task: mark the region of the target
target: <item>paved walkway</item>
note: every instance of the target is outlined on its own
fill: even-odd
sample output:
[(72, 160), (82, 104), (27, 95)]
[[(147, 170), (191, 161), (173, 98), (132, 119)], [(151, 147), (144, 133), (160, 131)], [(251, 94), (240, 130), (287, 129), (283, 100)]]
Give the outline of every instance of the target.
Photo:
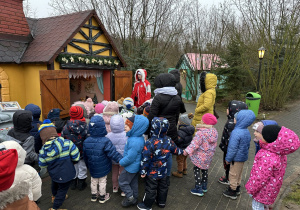
[[(171, 177), (171, 185), (169, 189), (167, 205), (165, 209), (180, 210), (187, 209), (216, 210), (251, 209), (251, 204), (252, 200), (245, 191), (244, 184), (248, 180), (254, 158), (255, 147), (253, 142), (251, 145), (249, 155), (249, 160), (245, 163), (242, 180), (242, 192), (236, 201), (223, 197), (222, 192), (228, 187), (217, 182), (218, 178), (224, 174), (222, 159), (223, 152), (218, 148), (217, 149), (209, 170), (208, 183), (208, 192), (202, 197), (192, 195), (189, 191), (194, 185), (193, 166), (188, 158), (188, 174), (182, 178)], [(69, 210), (82, 210), (99, 209), (97, 208), (114, 210), (115, 209), (122, 209), (121, 204), (123, 197), (120, 196), (120, 192), (112, 195), (110, 200), (104, 204), (96, 203), (92, 203), (90, 200), (90, 188), (88, 187), (83, 191), (77, 191), (68, 190), (69, 198), (64, 203), (62, 208), (66, 208)], [(300, 104), (292, 108), (290, 112), (284, 112), (276, 117), (274, 118), (278, 123), (295, 131), (300, 137), (300, 130), (299, 126), (300, 116)], [(51, 207), (51, 183), (50, 177), (43, 178), (43, 185), (42, 189), (43, 195), (39, 206), (42, 210), (46, 210)], [(296, 169), (300, 168), (300, 163), (299, 159), (300, 149), (298, 151), (288, 156), (288, 164), (286, 172), (285, 179), (291, 175)], [(224, 125), (227, 119), (225, 112), (227, 110), (217, 110), (220, 116), (219, 121), (216, 127), (219, 133), (219, 141), (221, 136)], [(142, 201), (144, 190), (144, 184), (143, 179), (140, 179), (139, 184), (139, 201)], [(111, 174), (108, 175), (107, 192), (112, 193)], [(194, 112), (196, 104), (186, 104), (187, 112)], [(175, 171), (177, 166), (176, 157), (173, 155), (173, 171)], [(155, 205), (153, 205), (153, 209), (160, 209)], [(88, 184), (90, 183), (89, 177), (87, 180)], [(138, 209), (135, 207), (131, 207), (130, 209)], [(251, 133), (253, 133), (251, 128)]]

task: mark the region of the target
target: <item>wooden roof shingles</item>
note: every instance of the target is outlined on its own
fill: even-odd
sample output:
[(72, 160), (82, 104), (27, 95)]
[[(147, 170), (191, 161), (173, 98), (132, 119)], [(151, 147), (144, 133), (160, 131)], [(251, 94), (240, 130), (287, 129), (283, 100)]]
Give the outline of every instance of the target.
[(54, 60), (54, 59), (62, 49), (70, 40), (76, 33), (80, 26), (84, 24), (91, 15), (93, 11), (89, 9), (89, 11), (80, 12), (66, 15), (52, 17), (35, 20), (27, 21), (31, 23), (30, 28), (32, 30), (34, 38), (32, 42), (29, 45), (22, 58), (22, 62), (44, 62), (49, 63)]

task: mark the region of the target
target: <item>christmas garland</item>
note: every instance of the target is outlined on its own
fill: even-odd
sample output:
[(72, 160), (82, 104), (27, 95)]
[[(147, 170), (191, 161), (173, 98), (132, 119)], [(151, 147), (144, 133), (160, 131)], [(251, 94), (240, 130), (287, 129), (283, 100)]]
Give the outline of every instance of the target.
[(109, 66), (117, 66), (121, 63), (120, 62), (118, 59), (110, 58), (105, 58), (97, 56), (91, 56), (77, 55), (61, 54), (57, 56), (56, 60), (57, 62), (66, 64), (71, 63), (79, 63), (87, 65), (97, 65), (104, 66), (102, 65)]

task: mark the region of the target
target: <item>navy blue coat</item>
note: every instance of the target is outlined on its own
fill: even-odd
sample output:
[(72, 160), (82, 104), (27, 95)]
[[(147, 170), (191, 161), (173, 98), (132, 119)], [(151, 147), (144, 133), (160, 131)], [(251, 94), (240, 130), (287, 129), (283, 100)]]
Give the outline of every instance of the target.
[(83, 143), (83, 157), (92, 177), (95, 178), (100, 178), (105, 176), (111, 171), (112, 167), (112, 161), (119, 162), (122, 157), (122, 155), (116, 151), (115, 147), (109, 139), (105, 137), (107, 133), (104, 120), (101, 116), (97, 115), (93, 116), (89, 124), (89, 130), (90, 136)]
[(248, 156), (251, 139), (251, 135), (247, 127), (251, 125), (254, 121), (256, 117), (252, 110), (242, 110), (238, 112), (237, 118), (236, 120), (237, 122), (234, 129), (231, 134), (227, 151), (227, 154), (225, 160), (229, 162), (235, 161), (236, 162), (244, 162), (248, 160)]
[(40, 107), (34, 104), (28, 104), (25, 108), (25, 110), (31, 111), (32, 113), (33, 120), (31, 124), (32, 124), (32, 129), (30, 130), (30, 134), (34, 137), (35, 143), (34, 148), (35, 146), (35, 152), (38, 153), (39, 153), (39, 151), (42, 147), (42, 141), (39, 134), (38, 129), (37, 123), (41, 125), (42, 123), (39, 119), (41, 114), (41, 110)]

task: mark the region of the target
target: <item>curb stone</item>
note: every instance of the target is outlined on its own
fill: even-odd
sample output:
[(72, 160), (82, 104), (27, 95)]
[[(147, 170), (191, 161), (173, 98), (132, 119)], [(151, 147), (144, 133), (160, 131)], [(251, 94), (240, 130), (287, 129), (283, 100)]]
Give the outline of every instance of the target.
[(283, 199), (286, 197), (289, 192), (289, 190), (288, 190), (292, 183), (299, 177), (300, 173), (300, 168), (298, 167), (297, 167), (294, 172), (293, 174), (292, 174), (284, 180), (282, 186), (278, 195), (274, 203), (273, 208), (275, 210), (280, 210), (282, 203)]

